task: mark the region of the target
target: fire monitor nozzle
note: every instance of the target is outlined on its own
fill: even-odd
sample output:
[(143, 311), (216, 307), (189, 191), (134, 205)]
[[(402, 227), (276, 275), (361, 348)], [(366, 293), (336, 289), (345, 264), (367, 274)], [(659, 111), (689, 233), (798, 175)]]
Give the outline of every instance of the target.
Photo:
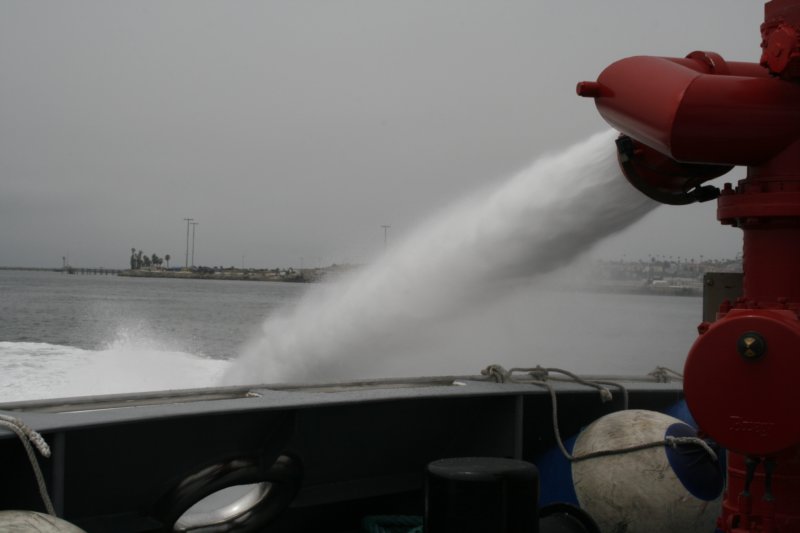
[[(703, 183), (739, 165), (748, 167), (746, 177), (735, 184), (726, 184), (717, 200), (717, 220), (743, 230), (742, 266), (744, 273), (741, 299), (721, 305), (715, 322), (702, 324), (684, 367), (684, 392), (689, 407), (701, 430), (729, 451), (728, 485), (718, 526), (725, 533), (780, 531), (800, 531), (800, 426), (796, 407), (800, 402), (796, 378), (800, 373), (800, 228), (800, 0), (772, 0), (765, 5), (765, 22), (761, 25), (762, 51), (760, 63), (727, 62), (715, 52), (693, 52), (684, 58), (632, 57), (615, 62), (604, 70), (596, 81), (578, 83), (577, 94), (593, 98), (602, 117), (622, 134), (617, 143), (620, 164), (628, 180), (645, 194), (664, 203), (681, 204), (717, 197), (718, 190)], [(763, 474), (754, 469), (762, 458)]]
[(712, 186), (701, 186), (704, 182), (722, 175), (730, 171), (733, 166), (693, 164), (680, 163), (625, 135), (621, 135), (616, 141), (619, 162), (624, 175), (630, 183), (645, 195), (661, 203), (672, 205), (681, 205), (712, 200), (719, 196), (719, 189)]

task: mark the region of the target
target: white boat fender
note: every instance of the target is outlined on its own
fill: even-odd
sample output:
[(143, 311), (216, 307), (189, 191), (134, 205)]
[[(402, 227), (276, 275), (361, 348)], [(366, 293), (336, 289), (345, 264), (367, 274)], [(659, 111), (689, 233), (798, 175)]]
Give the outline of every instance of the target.
[[(563, 446), (567, 453), (566, 456), (557, 445), (534, 456), (533, 462), (539, 470), (541, 484), (540, 489), (540, 505), (545, 506), (557, 503), (567, 503), (575, 505), (579, 505), (572, 478), (571, 461), (575, 443), (579, 433), (575, 433), (568, 437), (563, 439)], [(685, 400), (679, 400), (662, 412), (687, 424), (693, 428), (697, 428), (697, 424), (692, 417)], [(693, 464), (689, 472), (697, 474), (697, 470)], [(720, 460), (724, 460), (724, 454), (720, 456)]]
[[(623, 531), (657, 533), (687, 533), (712, 531), (720, 511), (724, 469), (713, 450), (698, 439), (696, 430), (677, 419), (658, 412), (642, 410), (623, 410), (604, 416), (589, 425), (577, 438), (573, 452), (572, 473), (575, 491), (581, 507), (589, 513), (603, 532)], [(622, 453), (602, 454), (608, 450), (629, 450)], [(597, 454), (585, 459), (579, 458), (590, 454)]]
[(10, 533), (25, 533), (29, 532), (46, 533), (85, 533), (85, 531), (77, 527), (62, 519), (49, 515), (32, 511), (9, 510), (11, 511), (0, 511), (0, 531)]

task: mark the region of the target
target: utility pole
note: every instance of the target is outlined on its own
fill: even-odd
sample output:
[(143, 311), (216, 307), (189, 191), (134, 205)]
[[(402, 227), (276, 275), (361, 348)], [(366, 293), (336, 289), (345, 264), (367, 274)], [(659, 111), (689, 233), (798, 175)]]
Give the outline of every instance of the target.
[(392, 226), (390, 225), (383, 225), (381, 226), (384, 230), (384, 249), (386, 249), (388, 240), (387, 239), (388, 229)]
[(185, 220), (187, 223), (186, 243), (186, 247), (185, 268), (189, 269), (188, 268), (189, 264), (189, 227), (194, 218), (186, 218), (182, 220)]
[(194, 261), (195, 241), (195, 227), (200, 223), (198, 222), (192, 222), (192, 243), (191, 264), (193, 268), (194, 266)]

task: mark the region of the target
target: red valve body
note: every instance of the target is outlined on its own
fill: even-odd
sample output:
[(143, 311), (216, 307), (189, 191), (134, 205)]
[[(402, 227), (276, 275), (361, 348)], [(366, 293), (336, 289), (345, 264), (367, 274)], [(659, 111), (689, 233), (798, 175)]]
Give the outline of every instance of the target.
[[(597, 81), (578, 84), (578, 94), (594, 98), (600, 114), (619, 131), (645, 147), (621, 155), (624, 169), (638, 168), (628, 160), (649, 158), (639, 167), (654, 168), (654, 155), (671, 161), (676, 174), (662, 177), (658, 172), (643, 176), (626, 174), (630, 181), (649, 180), (641, 190), (687, 190), (700, 184), (697, 175), (678, 176), (679, 165), (746, 165), (747, 177), (734, 186), (726, 184), (718, 199), (718, 220), (743, 230), (743, 298), (724, 304), (715, 323), (700, 325), (700, 335), (688, 354), (683, 387), (689, 407), (701, 430), (730, 450), (728, 484), (719, 525), (724, 532), (800, 532), (800, 300), (800, 0), (774, 0), (766, 4), (761, 63), (727, 63), (716, 53), (694, 52), (686, 58), (632, 57), (616, 62), (602, 72)], [(748, 476), (745, 462), (752, 466)]]

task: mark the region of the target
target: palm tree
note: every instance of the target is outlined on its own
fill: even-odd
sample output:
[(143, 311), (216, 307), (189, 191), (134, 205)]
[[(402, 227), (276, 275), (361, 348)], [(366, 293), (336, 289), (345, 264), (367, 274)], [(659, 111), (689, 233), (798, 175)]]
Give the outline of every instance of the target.
[(171, 257), (170, 254), (166, 254), (164, 257), (165, 262), (166, 260), (167, 265), (167, 269), (169, 269), (169, 262)]

